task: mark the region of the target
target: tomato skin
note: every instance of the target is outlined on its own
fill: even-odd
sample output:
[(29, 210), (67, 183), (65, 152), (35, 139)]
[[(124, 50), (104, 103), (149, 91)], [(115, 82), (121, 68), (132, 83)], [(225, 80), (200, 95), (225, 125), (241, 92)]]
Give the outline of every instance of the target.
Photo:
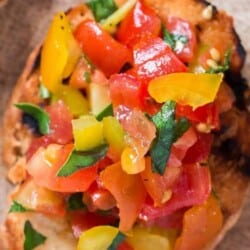
[(158, 76), (176, 72), (186, 72), (187, 68), (177, 57), (168, 45), (160, 38), (154, 38), (148, 37), (143, 39), (138, 43), (134, 46), (133, 51), (134, 65), (134, 69), (138, 78), (148, 82), (152, 79)]
[(59, 100), (53, 104), (47, 107), (46, 106), (46, 110), (49, 114), (50, 120), (50, 131), (49, 135), (48, 135), (53, 143), (63, 144), (62, 145), (72, 142), (73, 138), (71, 121), (73, 118), (68, 108), (64, 103), (63, 101)]
[(143, 104), (143, 99), (145, 98), (143, 84), (134, 77), (125, 73), (121, 74), (116, 74), (112, 76), (109, 80), (110, 92), (111, 99), (114, 106), (123, 105), (133, 108), (142, 108)]
[(182, 117), (183, 116), (190, 120), (194, 122), (201, 123), (203, 123), (211, 125), (213, 128), (218, 129), (219, 127), (219, 115), (218, 110), (215, 104), (216, 103), (209, 103), (205, 105), (197, 108), (194, 111), (192, 107), (187, 105), (183, 105), (177, 104), (176, 107), (176, 114), (178, 117)]
[(117, 39), (122, 43), (128, 46), (128, 47), (132, 47), (139, 39), (145, 35), (150, 35), (151, 37), (155, 37), (159, 36), (161, 29), (161, 21), (154, 11), (154, 10), (144, 4), (143, 1), (137, 1), (136, 5), (121, 23), (117, 33)]
[(208, 157), (211, 150), (213, 139), (213, 135), (211, 134), (201, 133), (197, 133), (197, 140), (195, 144), (187, 150), (186, 154), (183, 160), (183, 163), (187, 164), (191, 164), (197, 162), (206, 161)]
[(114, 223), (118, 220), (117, 216), (114, 214), (106, 215), (102, 215), (100, 214), (80, 210), (76, 211), (70, 212), (70, 216), (71, 226), (73, 231), (74, 237), (79, 238), (83, 231), (85, 231), (93, 227), (101, 225), (113, 224)]
[(193, 26), (187, 21), (177, 17), (173, 17), (172, 16), (168, 17), (165, 23), (167, 30), (171, 33), (175, 35), (181, 35), (187, 38), (188, 39), (187, 43), (184, 44), (184, 46), (176, 51), (175, 52), (180, 60), (184, 62), (190, 62), (194, 59), (196, 48), (197, 50), (197, 40), (195, 30)]
[(131, 62), (131, 54), (130, 50), (123, 45), (118, 42), (110, 35), (106, 31), (102, 30), (100, 26), (93, 20), (84, 20), (76, 29), (74, 35), (76, 39), (79, 43), (81, 48), (83, 51), (93, 64), (102, 70), (107, 77), (115, 73), (118, 73), (121, 68), (125, 65), (125, 63)]
[(105, 188), (109, 190), (116, 200), (119, 210), (119, 214), (120, 220), (119, 228), (122, 232), (126, 232), (132, 227), (138, 216), (139, 212), (146, 197), (146, 192), (140, 177), (139, 175), (129, 175), (124, 172), (123, 171), (120, 163), (116, 163), (109, 166), (101, 172), (100, 177), (101, 182)]
[[(87, 190), (91, 184), (95, 181), (97, 177), (98, 163), (94, 165), (87, 168), (81, 169), (77, 171), (71, 175), (66, 177), (58, 177), (57, 174), (58, 171), (66, 160), (71, 152), (73, 148), (73, 144), (68, 144), (63, 146), (56, 144), (51, 144), (46, 148), (40, 147), (33, 156), (29, 160), (26, 167), (28, 172), (33, 178), (36, 184), (54, 191), (63, 192), (83, 192)], [(47, 159), (48, 156), (51, 159)]]
[(209, 170), (207, 167), (202, 167), (198, 164), (191, 164), (189, 165), (183, 165), (182, 173), (176, 184), (172, 189), (172, 196), (170, 200), (160, 207), (154, 207), (152, 203), (148, 202), (144, 204), (140, 214), (140, 218), (146, 218), (150, 220), (161, 217), (166, 216), (182, 208), (188, 207), (201, 204), (206, 201), (210, 194), (211, 190), (211, 180)]

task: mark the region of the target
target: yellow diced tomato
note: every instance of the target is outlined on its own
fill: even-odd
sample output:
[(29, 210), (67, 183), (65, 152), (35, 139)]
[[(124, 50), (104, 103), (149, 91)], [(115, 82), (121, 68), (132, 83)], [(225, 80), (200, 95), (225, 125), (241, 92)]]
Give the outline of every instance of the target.
[(73, 36), (72, 31), (70, 25), (66, 16), (63, 12), (59, 12), (54, 18), (51, 24), (44, 42), (41, 55), (41, 76), (43, 84), (53, 93), (55, 93), (61, 84), (63, 78), (67, 78), (72, 72), (76, 64), (82, 53), (78, 45)]
[(132, 234), (127, 236), (126, 240), (133, 248), (135, 250), (150, 250), (154, 249), (161, 250), (170, 250), (172, 249), (171, 245), (171, 241), (166, 233), (163, 233), (166, 235), (163, 235), (157, 232), (151, 231), (151, 229), (141, 226), (135, 226), (132, 231)]
[(60, 99), (64, 101), (64, 102), (68, 107), (70, 111), (70, 112), (73, 116), (78, 117), (78, 116), (88, 114), (89, 110), (89, 105), (87, 100), (82, 94), (79, 90), (75, 89), (72, 87), (65, 85), (63, 85), (59, 87), (57, 92), (53, 96), (53, 100), (56, 101)]
[(96, 226), (82, 233), (79, 239), (77, 247), (77, 250), (107, 250), (118, 233), (119, 232), (118, 228), (117, 228), (110, 226)]
[(190, 73), (174, 73), (158, 77), (150, 81), (148, 89), (149, 93), (157, 102), (161, 103), (166, 101), (171, 100), (178, 102), (179, 104), (192, 106), (194, 109), (209, 103), (213, 102), (215, 98), (223, 78), (223, 74), (212, 74), (204, 73), (200, 74)]
[(118, 120), (114, 117), (110, 116), (106, 117), (104, 117), (102, 121), (103, 123), (103, 127), (104, 137), (107, 142), (109, 145), (110, 149), (117, 159), (120, 158), (120, 157), (125, 145), (124, 137), (125, 135), (124, 130), (123, 130), (121, 125)]
[(85, 151), (90, 150), (96, 147), (101, 145), (104, 141), (103, 132), (103, 126), (102, 122), (97, 121), (95, 117), (91, 115), (85, 115), (77, 119), (72, 120), (73, 129), (74, 143), (75, 149), (81, 151)]

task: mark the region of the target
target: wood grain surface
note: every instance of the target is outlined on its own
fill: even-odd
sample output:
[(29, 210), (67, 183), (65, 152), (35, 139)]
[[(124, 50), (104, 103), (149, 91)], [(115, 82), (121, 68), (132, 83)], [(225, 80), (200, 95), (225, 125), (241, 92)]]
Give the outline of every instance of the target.
[[(57, 10), (65, 10), (71, 5), (75, 3), (84, 2), (77, 0), (40, 0), (10, 0), (0, 8), (0, 95), (0, 119), (2, 114), (11, 90), (23, 68), (25, 60), (32, 49), (44, 36), (50, 19)], [(227, 10), (230, 14), (234, 16), (236, 28), (242, 39), (243, 44), (247, 50), (248, 56), (246, 66), (243, 72), (244, 76), (250, 80), (250, 65), (249, 61), (250, 49), (250, 27), (249, 22), (250, 4), (250, 0), (213, 0), (212, 3)], [(221, 244), (217, 248), (217, 250), (250, 250), (250, 195), (247, 199), (241, 218), (233, 229), (229, 232)], [(6, 207), (6, 195), (10, 187), (4, 178), (5, 171), (0, 161), (0, 223), (4, 216)], [(0, 6), (3, 1), (0, 0)], [(0, 149), (1, 147), (1, 139), (0, 141)]]

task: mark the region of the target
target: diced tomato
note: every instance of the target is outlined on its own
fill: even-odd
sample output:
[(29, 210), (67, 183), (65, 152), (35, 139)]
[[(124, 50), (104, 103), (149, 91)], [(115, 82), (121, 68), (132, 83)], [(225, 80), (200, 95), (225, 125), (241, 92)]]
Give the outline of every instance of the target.
[(122, 168), (120, 163), (115, 163), (102, 171), (100, 175), (100, 179), (103, 184), (103, 186), (109, 190), (116, 200), (119, 210), (119, 214), (120, 220), (119, 229), (124, 232), (128, 231), (132, 227), (136, 220), (138, 216), (139, 212), (146, 197), (146, 192), (143, 184), (141, 180), (140, 175), (130, 175), (123, 172)]
[(171, 16), (167, 18), (165, 25), (166, 25), (166, 29), (172, 34), (176, 36), (183, 36), (184, 39), (188, 40), (180, 45), (182, 46), (177, 46), (175, 52), (180, 60), (184, 62), (190, 62), (193, 60), (197, 46), (197, 40), (195, 30), (193, 26), (187, 21), (177, 17), (173, 17)]
[(46, 106), (46, 110), (49, 114), (50, 120), (50, 131), (49, 135), (48, 135), (53, 143), (56, 143), (64, 145), (73, 141), (72, 126), (71, 122), (73, 118), (67, 106), (65, 105), (63, 101), (59, 100), (53, 104), (47, 107)]
[(222, 226), (223, 222), (223, 216), (218, 202), (215, 197), (211, 196), (204, 204), (197, 206), (191, 208), (185, 213), (183, 221), (183, 228), (180, 237), (177, 239), (174, 250), (197, 250), (202, 249), (206, 246), (208, 242), (212, 241), (218, 234)]
[(74, 34), (76, 39), (79, 43), (83, 51), (93, 64), (98, 68), (103, 71), (106, 76), (108, 77), (114, 73), (118, 73), (125, 64), (131, 62), (131, 54), (130, 50), (121, 44), (117, 41), (109, 34), (105, 31), (101, 29), (101, 28), (95, 21), (91, 20), (86, 20), (81, 23), (77, 28)]
[(143, 84), (134, 77), (125, 73), (121, 74), (116, 74), (112, 76), (111, 77), (109, 81), (110, 87), (110, 94), (112, 102), (114, 106), (123, 105), (124, 105), (131, 108), (137, 108), (141, 109), (143, 106), (144, 101), (146, 93), (145, 92), (143, 86)]
[(178, 167), (167, 167), (165, 172), (164, 175), (160, 175), (152, 171), (151, 161), (151, 157), (147, 157), (146, 160), (146, 165), (145, 169), (141, 174), (142, 179), (145, 187), (148, 193), (154, 202), (154, 206), (160, 206), (162, 205), (167, 201), (163, 198), (177, 180), (181, 173), (181, 169)]
[(176, 110), (176, 115), (179, 117), (185, 117), (191, 121), (199, 123), (204, 123), (212, 126), (212, 128), (218, 129), (219, 127), (219, 116), (217, 108), (215, 104), (214, 103), (210, 103), (208, 104), (207, 104), (194, 110), (193, 109), (191, 106), (185, 106), (178, 104), (177, 103)]
[(183, 160), (183, 163), (187, 164), (191, 164), (197, 162), (206, 161), (210, 153), (213, 140), (213, 135), (211, 134), (201, 133), (197, 133), (197, 140), (195, 144), (187, 150), (187, 152)]
[(50, 118), (50, 130), (49, 134), (46, 135), (41, 137), (35, 138), (31, 143), (26, 155), (28, 160), (32, 157), (33, 154), (37, 151), (39, 147), (45, 147), (52, 143), (61, 144), (66, 144), (72, 142), (73, 140), (72, 128), (71, 121), (73, 118), (68, 108), (64, 103), (64, 102), (60, 100), (56, 102), (45, 108), (48, 113)]
[(168, 45), (160, 38), (154, 38), (148, 37), (143, 39), (135, 45), (133, 52), (134, 62), (134, 69), (138, 78), (148, 81), (158, 76), (176, 72), (186, 72), (187, 68), (177, 57)]
[(109, 225), (117, 222), (118, 218), (115, 214), (110, 214), (104, 215), (106, 214), (93, 213), (85, 211), (72, 211), (71, 213), (70, 211), (70, 216), (71, 224), (74, 236), (78, 239), (80, 237), (81, 233), (93, 227), (101, 225)]
[(94, 165), (87, 168), (81, 169), (77, 171), (71, 175), (66, 177), (58, 177), (57, 173), (67, 159), (73, 148), (73, 144), (68, 144), (64, 146), (56, 144), (51, 144), (46, 148), (40, 147), (32, 157), (31, 157), (26, 166), (28, 172), (33, 178), (36, 184), (54, 191), (63, 192), (83, 192), (87, 190), (91, 184), (95, 181), (97, 177), (98, 163)]
[(154, 207), (152, 203), (148, 202), (144, 204), (140, 214), (140, 218), (150, 220), (161, 217), (166, 216), (182, 208), (189, 207), (195, 205), (199, 205), (206, 201), (210, 194), (211, 190), (211, 182), (209, 170), (207, 167), (203, 167), (198, 164), (192, 164), (188, 165), (183, 165), (183, 170), (181, 175), (176, 184), (172, 189), (172, 195), (170, 200), (160, 207)]
[(85, 205), (87, 206), (89, 211), (104, 210), (104, 211), (107, 210), (111, 209), (116, 206), (116, 202), (114, 198), (108, 190), (98, 186), (97, 183), (93, 183), (88, 190), (84, 192), (83, 200)]
[(135, 6), (130, 12), (122, 21), (118, 30), (117, 35), (117, 39), (124, 44), (130, 46), (128, 47), (132, 47), (140, 38), (146, 34), (146, 35), (150, 35), (151, 37), (155, 37), (159, 36), (161, 29), (161, 21), (160, 19), (154, 11), (154, 10), (149, 7), (145, 5), (143, 1), (137, 1), (136, 5)]

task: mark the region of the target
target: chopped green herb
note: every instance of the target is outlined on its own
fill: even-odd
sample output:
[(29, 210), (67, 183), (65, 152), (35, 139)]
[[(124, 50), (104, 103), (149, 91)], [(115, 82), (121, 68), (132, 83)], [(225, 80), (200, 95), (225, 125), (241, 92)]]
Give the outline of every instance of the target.
[(91, 83), (91, 73), (88, 71), (87, 70), (84, 74), (84, 78), (87, 83)]
[(98, 22), (106, 18), (112, 14), (113, 12), (117, 10), (117, 7), (114, 1), (112, 0), (91, 0), (87, 2), (87, 4), (91, 9), (95, 17), (96, 21), (98, 21)]
[(24, 244), (24, 250), (32, 250), (36, 248), (38, 246), (44, 243), (46, 239), (46, 237), (35, 230), (32, 226), (30, 222), (31, 221), (26, 221), (24, 227), (24, 233), (25, 237)]
[(184, 117), (181, 117), (178, 121), (175, 126), (174, 137), (174, 141), (175, 141), (179, 138), (189, 129), (190, 125), (189, 121)]
[(173, 101), (168, 101), (163, 105), (161, 109), (157, 114), (152, 117), (152, 121), (153, 121), (156, 127), (157, 132), (157, 136), (154, 140), (151, 147), (150, 151), (152, 160), (152, 167), (153, 171), (158, 173), (162, 175), (164, 174), (166, 166), (166, 164), (170, 155), (170, 150), (175, 138), (175, 111), (176, 103)]
[(165, 27), (162, 28), (163, 34), (163, 40), (173, 49), (171, 50), (177, 51), (178, 49), (177, 45), (178, 45), (179, 41), (180, 42), (184, 45), (188, 42), (188, 38), (185, 36), (177, 34), (170, 33)]
[(9, 210), (9, 213), (16, 212), (26, 212), (27, 210), (26, 208), (21, 205), (21, 204), (14, 200), (12, 203), (12, 204)]
[(119, 232), (118, 233), (116, 236), (113, 240), (111, 244), (107, 249), (108, 250), (117, 250), (118, 247), (121, 242), (124, 241), (125, 237), (125, 235), (123, 233)]
[(229, 71), (230, 65), (230, 61), (232, 52), (233, 51), (229, 50), (225, 53), (223, 61), (223, 65), (219, 65), (215, 68), (210, 68), (208, 71), (207, 69), (207, 73), (222, 73), (227, 71), (228, 69)]
[(39, 88), (40, 96), (42, 99), (46, 99), (50, 98), (51, 95), (50, 94), (49, 90), (41, 83)]
[(96, 117), (97, 120), (100, 121), (105, 117), (109, 116), (113, 116), (114, 115), (113, 112), (113, 108), (112, 104), (110, 104), (104, 108)]
[(107, 151), (107, 145), (102, 145), (91, 151), (83, 152), (81, 152), (73, 150), (64, 164), (60, 169), (57, 174), (57, 176), (68, 176), (72, 174), (80, 169), (92, 166), (94, 164), (105, 156)]
[(44, 135), (49, 133), (49, 127), (50, 119), (48, 113), (46, 112), (38, 106), (30, 103), (18, 103), (14, 105), (20, 109), (25, 113), (26, 113), (35, 119), (38, 123), (39, 132)]
[(83, 196), (83, 193), (75, 193), (69, 196), (71, 197), (68, 198), (67, 205), (67, 209), (70, 211), (81, 209), (85, 207), (85, 206), (82, 200)]

